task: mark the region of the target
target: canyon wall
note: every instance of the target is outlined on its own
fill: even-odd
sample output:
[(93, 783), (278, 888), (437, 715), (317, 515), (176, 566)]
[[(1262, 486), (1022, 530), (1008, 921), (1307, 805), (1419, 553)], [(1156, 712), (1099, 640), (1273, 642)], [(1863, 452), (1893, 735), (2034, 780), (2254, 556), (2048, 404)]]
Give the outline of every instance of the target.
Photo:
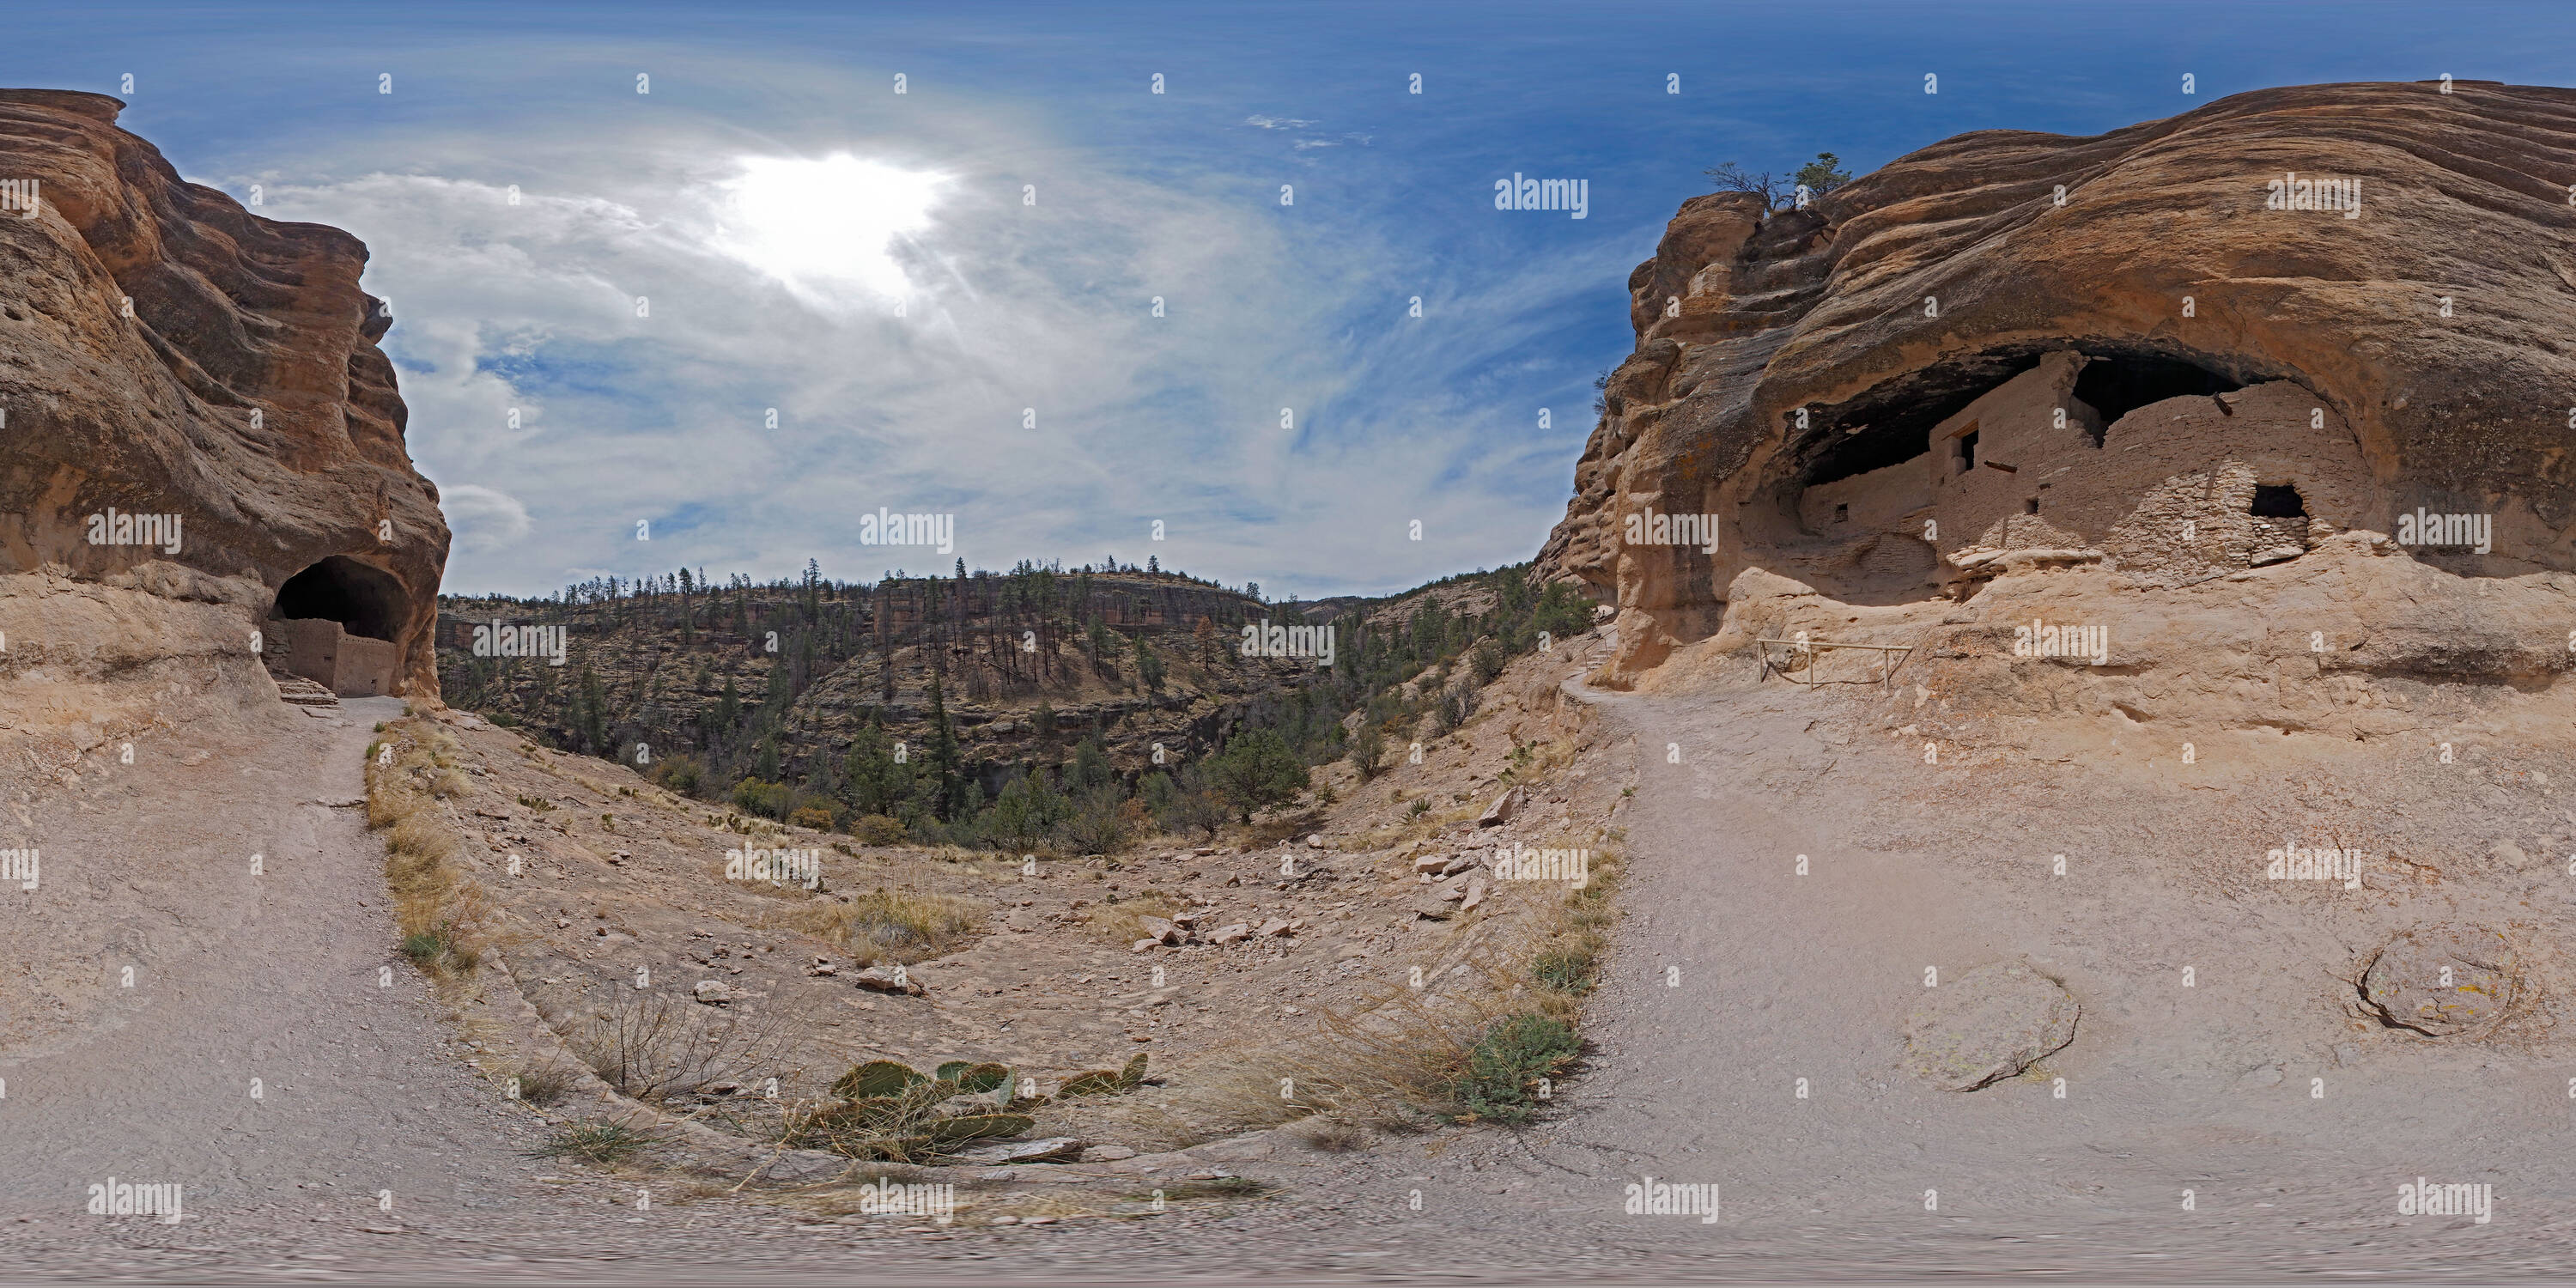
[[(1629, 283), (1636, 349), (1607, 382), (1606, 412), (1577, 467), (1576, 495), (1541, 553), (1539, 576), (1580, 581), (1619, 604), (1621, 649), (1604, 678), (1632, 678), (1721, 626), (1729, 587), (1748, 569), (1786, 576), (1838, 602), (1885, 605), (1957, 594), (1997, 567), (2079, 563), (2110, 570), (2124, 587), (2183, 586), (2298, 557), (2341, 532), (2400, 534), (2401, 514), (2486, 515), (2487, 539), (2406, 542), (2407, 557), (2469, 577), (2576, 569), (2576, 429), (2576, 248), (2576, 91), (2457, 82), (2325, 85), (2256, 91), (2092, 138), (1980, 130), (1917, 151), (1800, 209), (1767, 210), (1757, 197), (1727, 192), (1689, 199)], [(1716, 550), (1681, 522), (1660, 536), (1654, 518), (1708, 516)]]
[(161, 683), (201, 691), (230, 685), (253, 697), (266, 681), (251, 636), (275, 636), (286, 619), (327, 619), (392, 651), (395, 690), (428, 700), (438, 693), (431, 627), (449, 539), (435, 487), (412, 467), (393, 367), (377, 344), (391, 324), (390, 311), (359, 287), (367, 249), (339, 229), (261, 219), (221, 192), (185, 181), (151, 145), (115, 125), (123, 103), (101, 95), (43, 90), (0, 90), (0, 632), (0, 675), (32, 685), (70, 685), (57, 696), (81, 706), (81, 687), (159, 669)]

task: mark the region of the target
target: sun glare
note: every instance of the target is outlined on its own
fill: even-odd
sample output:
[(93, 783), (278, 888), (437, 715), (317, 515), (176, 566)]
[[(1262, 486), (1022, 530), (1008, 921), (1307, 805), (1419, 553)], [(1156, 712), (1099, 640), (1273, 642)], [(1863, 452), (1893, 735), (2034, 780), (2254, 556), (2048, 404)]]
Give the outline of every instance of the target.
[(910, 285), (896, 254), (897, 247), (929, 226), (930, 213), (948, 179), (940, 174), (910, 170), (841, 153), (819, 159), (743, 157), (738, 176), (720, 186), (726, 200), (717, 242), (723, 250), (801, 293), (822, 300), (847, 299), (857, 290), (887, 298), (901, 298)]

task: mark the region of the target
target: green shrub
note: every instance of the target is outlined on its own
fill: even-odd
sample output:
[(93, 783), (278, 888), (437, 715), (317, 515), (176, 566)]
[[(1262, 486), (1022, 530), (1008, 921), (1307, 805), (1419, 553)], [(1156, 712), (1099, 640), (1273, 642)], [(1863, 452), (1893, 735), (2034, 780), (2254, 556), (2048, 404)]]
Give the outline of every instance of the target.
[(907, 836), (904, 824), (898, 819), (882, 814), (871, 814), (854, 819), (849, 829), (852, 836), (863, 844), (873, 846), (891, 846), (903, 843)]
[(1580, 1051), (1580, 1039), (1568, 1023), (1532, 1012), (1500, 1018), (1489, 1025), (1469, 1053), (1466, 1069), (1451, 1091), (1466, 1113), (1482, 1119), (1509, 1122), (1525, 1121), (1535, 1108), (1537, 1084), (1561, 1071)]

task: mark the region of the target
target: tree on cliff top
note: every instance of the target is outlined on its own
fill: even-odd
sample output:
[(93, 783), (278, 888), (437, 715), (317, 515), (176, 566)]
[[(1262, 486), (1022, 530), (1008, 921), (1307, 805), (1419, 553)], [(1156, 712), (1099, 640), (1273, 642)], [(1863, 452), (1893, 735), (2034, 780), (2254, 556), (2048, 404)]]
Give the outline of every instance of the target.
[(1718, 190), (1759, 195), (1767, 209), (1782, 209), (1796, 204), (1796, 190), (1803, 185), (1811, 200), (1850, 182), (1854, 176), (1840, 168), (1838, 155), (1821, 151), (1814, 161), (1805, 164), (1785, 179), (1768, 172), (1748, 172), (1734, 162), (1725, 163), (1704, 172)]

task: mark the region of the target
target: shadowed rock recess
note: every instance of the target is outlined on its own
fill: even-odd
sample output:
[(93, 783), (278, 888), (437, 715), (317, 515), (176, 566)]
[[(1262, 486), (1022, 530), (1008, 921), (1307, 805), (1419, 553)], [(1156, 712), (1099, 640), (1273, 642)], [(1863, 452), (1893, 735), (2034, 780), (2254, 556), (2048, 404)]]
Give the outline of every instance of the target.
[[(358, 286), (367, 250), (339, 229), (258, 218), (223, 193), (184, 181), (151, 145), (114, 125), (123, 103), (100, 94), (0, 89), (0, 178), (35, 184), (35, 212), (0, 211), (0, 626), (11, 638), (0, 674), (74, 684), (153, 670), (207, 693), (258, 696), (267, 681), (249, 646), (254, 630), (284, 670), (315, 667), (286, 649), (335, 650), (347, 690), (435, 698), (434, 599), (450, 540), (434, 486), (414, 470), (403, 441), (406, 413), (390, 362), (376, 344), (391, 324), (390, 311)], [(293, 620), (339, 623), (340, 633), (302, 629), (283, 629)]]
[[(2325, 85), (2246, 92), (2183, 115), (2086, 138), (2003, 130), (1972, 132), (1912, 153), (1800, 210), (1764, 211), (1757, 197), (1725, 192), (1689, 199), (1628, 285), (1638, 347), (1607, 381), (1605, 413), (1576, 471), (1576, 495), (1538, 560), (1540, 573), (1616, 594), (1622, 647), (1603, 678), (1623, 683), (1719, 628), (1739, 575), (1754, 567), (1848, 605), (1968, 596), (1994, 574), (2037, 568), (2092, 568), (2133, 589), (2184, 586), (2297, 559), (2355, 532), (2393, 538), (2365, 548), (2472, 577), (2511, 577), (2575, 567), (2576, 486), (2563, 462), (2575, 368), (2561, 338), (2574, 328), (2576, 91), (2461, 83)], [(2518, 676), (2559, 666), (2470, 640), (2441, 666)], [(2426, 542), (2399, 521), (2418, 512), (2487, 518)], [(1661, 540), (1654, 518), (1708, 515), (1719, 540)], [(2420, 672), (2423, 661), (2385, 658), (2368, 669)]]

